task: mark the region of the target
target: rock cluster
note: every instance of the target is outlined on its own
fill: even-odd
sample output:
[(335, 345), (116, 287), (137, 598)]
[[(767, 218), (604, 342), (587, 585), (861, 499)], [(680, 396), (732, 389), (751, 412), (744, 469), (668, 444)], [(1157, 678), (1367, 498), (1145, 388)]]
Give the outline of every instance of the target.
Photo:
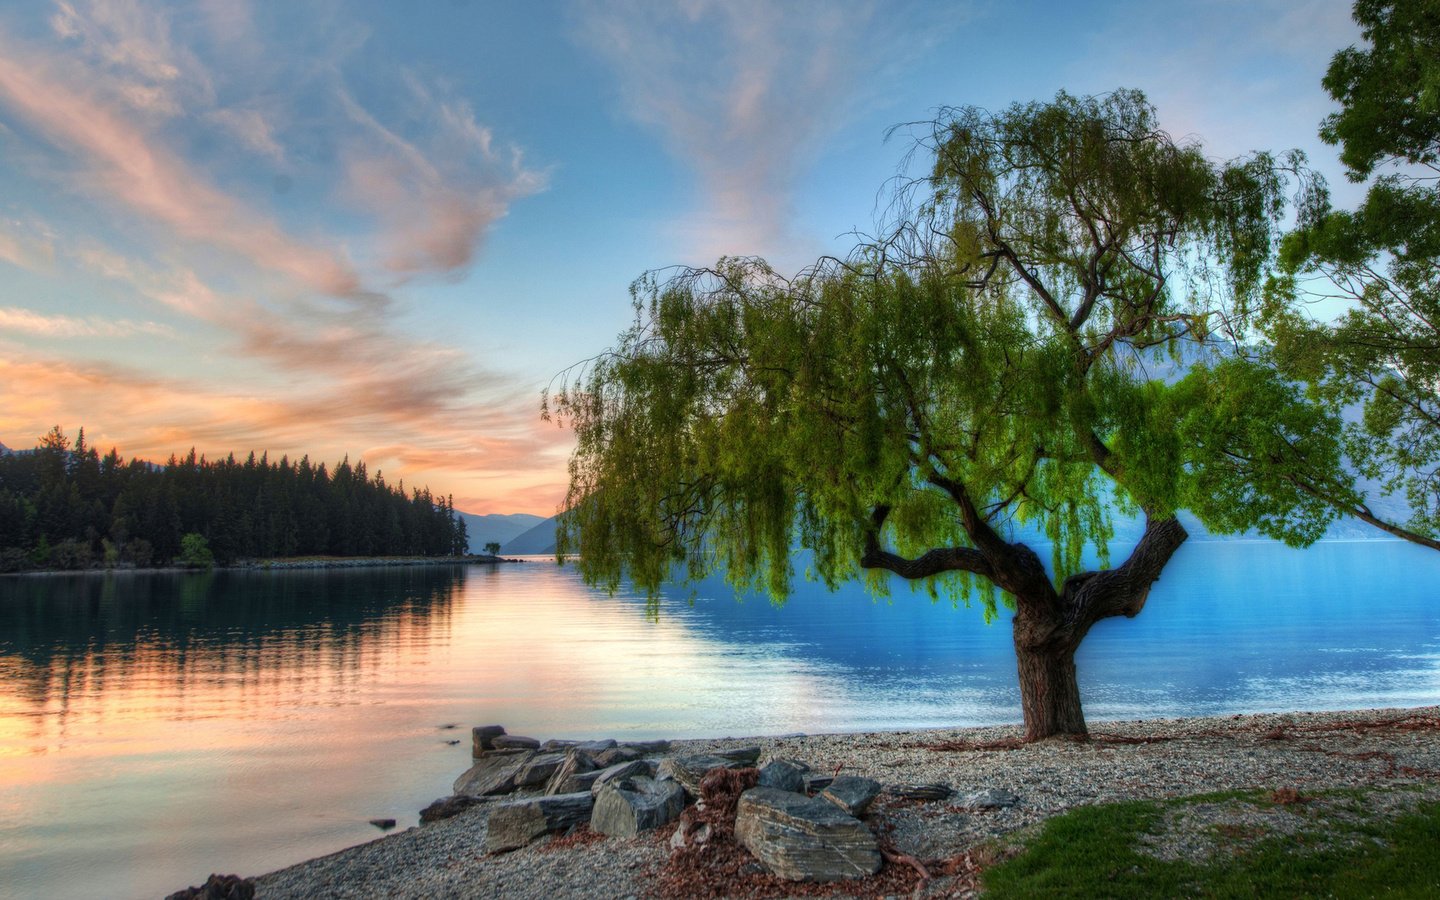
[[(733, 836), (767, 871), (789, 880), (828, 881), (864, 877), (880, 870), (882, 856), (878, 840), (862, 819), (882, 791), (896, 798), (924, 801), (949, 798), (951, 788), (937, 784), (883, 786), (875, 780), (854, 775), (824, 776), (813, 773), (805, 762), (775, 757), (760, 768), (761, 747), (751, 746), (699, 755), (668, 755), (669, 742), (563, 741), (508, 735), (502, 726), (489, 724), (472, 729), (474, 764), (453, 783), (454, 796), (437, 800), (420, 814), (425, 823), (453, 816), (474, 805), (491, 803), (484, 850), (497, 854), (522, 847), (545, 835), (569, 831), (583, 824), (602, 836), (631, 837), (672, 824), (702, 794), (701, 785), (723, 775), (735, 784)], [(674, 848), (703, 844), (709, 839), (710, 825), (687, 828), (688, 813), (670, 842)], [(1013, 804), (1017, 799), (999, 790), (968, 796), (964, 805), (974, 808)], [(730, 833), (730, 805), (716, 825)]]
[(193, 886), (168, 895), (166, 900), (252, 900), (255, 895), (255, 887), (252, 881), (236, 875), (211, 874), (203, 886)]

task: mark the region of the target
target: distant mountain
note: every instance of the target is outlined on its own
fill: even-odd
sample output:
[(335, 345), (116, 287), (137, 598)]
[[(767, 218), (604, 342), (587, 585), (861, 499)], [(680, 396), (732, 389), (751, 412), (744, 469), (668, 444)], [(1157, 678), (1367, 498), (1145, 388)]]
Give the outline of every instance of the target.
[(540, 516), (529, 514), (494, 514), (480, 515), (461, 512), (460, 515), (466, 524), (469, 548), (471, 553), (481, 552), (487, 543), (494, 542), (503, 545), (525, 533), (545, 520)]
[(0, 443), (0, 455), (6, 455), (10, 453), (10, 449), (2, 443)]
[(556, 530), (558, 523), (558, 515), (542, 521), (502, 546), (502, 555), (537, 555), (554, 554), (556, 547)]

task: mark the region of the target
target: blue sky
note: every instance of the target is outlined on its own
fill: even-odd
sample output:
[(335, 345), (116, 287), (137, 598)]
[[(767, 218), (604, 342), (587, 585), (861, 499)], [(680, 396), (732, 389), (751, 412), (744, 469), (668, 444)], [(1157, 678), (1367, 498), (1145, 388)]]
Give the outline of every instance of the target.
[(902, 136), (884, 140), (889, 126), (928, 118), (939, 105), (989, 106), (1132, 86), (1146, 91), (1171, 133), (1199, 138), (1216, 158), (1300, 146), (1329, 178), (1341, 204), (1354, 196), (1315, 127), (1332, 107), (1319, 82), (1332, 53), (1360, 39), (1346, 3), (1287, 0), (1164, 2), (719, 2), (309, 2), (70, 0), (0, 7), (0, 443), (28, 447), (54, 423), (128, 456), (259, 451), (366, 460), (372, 470), (453, 496), (470, 512), (553, 512), (563, 495), (570, 435), (538, 420), (539, 394), (556, 372), (607, 347), (631, 319), (627, 285), (648, 268), (713, 262), (721, 254), (761, 254), (785, 271), (852, 246), (848, 233), (873, 227), (880, 192), (907, 148)]

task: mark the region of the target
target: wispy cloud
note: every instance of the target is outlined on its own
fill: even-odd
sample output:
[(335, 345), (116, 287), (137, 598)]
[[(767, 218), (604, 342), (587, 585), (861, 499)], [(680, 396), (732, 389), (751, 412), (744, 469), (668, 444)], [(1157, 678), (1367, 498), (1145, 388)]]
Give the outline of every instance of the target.
[[(905, 4), (883, 4), (869, 0), (801, 0), (784, 4), (759, 0), (692, 0), (671, 6), (630, 0), (623, 2), (591, 2), (583, 5), (579, 39), (614, 69), (626, 113), (659, 134), (674, 157), (695, 169), (703, 190), (703, 206), (684, 222), (698, 253), (706, 255), (765, 253), (795, 249), (796, 236), (790, 232), (794, 183), (826, 137), (844, 127), (863, 102), (877, 72), (906, 49), (899, 37), (910, 37), (912, 52), (926, 43), (909, 29), (917, 22)], [(953, 23), (964, 9), (949, 11)]]
[(286, 162), (286, 152), (277, 139), (274, 125), (260, 109), (253, 107), (229, 107), (213, 110), (207, 114), (208, 118), (238, 140), (251, 151), (282, 168)]
[(57, 150), (73, 154), (83, 167), (81, 177), (90, 189), (120, 202), (150, 220), (174, 230), (179, 236), (240, 254), (259, 267), (288, 275), (313, 289), (341, 296), (359, 289), (359, 276), (337, 253), (306, 246), (205, 179), (181, 158), (117, 112), (64, 82), (53, 66), (0, 42), (0, 99), (46, 137)]
[[(34, 308), (24, 301), (0, 308), (0, 429), (22, 434), (40, 422), (85, 422), (132, 454), (162, 456), (191, 444), (213, 452), (252, 448), (327, 454), (376, 452), (414, 483), (438, 476), (478, 506), (489, 489), (492, 503), (516, 485), (561, 494), (565, 437), (538, 426), (534, 387), (490, 370), (456, 346), (415, 336), (407, 327), (406, 282), (425, 275), (456, 276), (471, 267), (489, 232), (517, 200), (544, 189), (547, 174), (477, 119), (472, 107), (434, 77), (366, 55), (360, 91), (348, 76), (367, 41), (367, 29), (345, 21), (343, 8), (317, 5), (297, 14), (316, 17), (315, 40), (298, 54), (265, 11), (238, 0), (187, 10), (141, 0), (60, 0), (40, 29), (9, 27), (18, 13), (0, 13), (0, 130), (31, 179), (104, 211), (92, 221), (73, 217), (43, 242), (0, 221), (0, 260), (33, 268), (60, 256), (70, 277), (101, 278), (157, 305), (176, 325)], [(198, 339), (234, 373), (252, 362), (253, 376), (236, 383), (208, 384), (192, 353), (158, 354), (155, 372), (93, 360), (68, 360), (36, 350), (39, 339), (88, 338)], [(553, 454), (551, 473), (516, 475)], [(374, 437), (403, 434), (406, 453)]]
[(47, 270), (53, 262), (55, 253), (52, 235), (47, 227), (36, 222), (0, 221), (0, 259), (21, 268), (37, 271)]
[(161, 323), (124, 320), (109, 320), (96, 317), (79, 317), (63, 315), (48, 315), (17, 307), (0, 307), (0, 330), (43, 337), (69, 338), (84, 337), (100, 337), (119, 338), (143, 336), (172, 338), (176, 336), (172, 328)]
[(344, 146), (346, 193), (352, 202), (374, 215), (383, 225), (384, 266), (406, 276), (423, 272), (458, 274), (467, 269), (490, 227), (507, 213), (512, 201), (544, 189), (547, 174), (526, 168), (519, 149), (498, 147), (491, 130), (477, 123), (471, 106), (461, 98), (439, 96), (408, 70), (401, 73), (413, 113), (422, 121), (425, 146), (396, 132), (358, 104), (346, 90), (336, 91), (344, 108), (362, 133)]
[(172, 41), (169, 20), (161, 11), (136, 0), (60, 0), (50, 18), (50, 26), (66, 48), (102, 76), (107, 92), (127, 105), (132, 112), (155, 117), (168, 117), (180, 114), (185, 105), (213, 95), (213, 87), (192, 53)]
[[(85, 426), (98, 446), (116, 445), (124, 455), (161, 460), (192, 446), (212, 456), (252, 449), (333, 460), (344, 454), (367, 460), (372, 470), (383, 467), (393, 482), (403, 476), (410, 485), (447, 486), (461, 508), (482, 512), (527, 509), (548, 514), (563, 491), (563, 465), (571, 436), (537, 422), (529, 395), (524, 406), (505, 402), (504, 392), (484, 397), (456, 398), (447, 417), (421, 416), (399, 423), (344, 385), (299, 383), (283, 394), (257, 393), (242, 386), (209, 384), (202, 379), (159, 376), (112, 364), (85, 363), (37, 354), (0, 341), (0, 435), (17, 447), (55, 422)], [(377, 423), (404, 437), (404, 443), (376, 443)], [(96, 421), (94, 411), (109, 406), (125, 410), (125, 416)]]

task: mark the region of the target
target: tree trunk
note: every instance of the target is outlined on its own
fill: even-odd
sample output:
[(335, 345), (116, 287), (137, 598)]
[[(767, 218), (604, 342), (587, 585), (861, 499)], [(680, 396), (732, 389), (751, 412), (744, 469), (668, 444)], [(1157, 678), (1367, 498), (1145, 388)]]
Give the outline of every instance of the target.
[(1081, 701), (1074, 656), (1079, 641), (1052, 641), (1036, 645), (1023, 637), (1021, 619), (1015, 619), (1015, 646), (1026, 741), (1034, 741), (1058, 735), (1085, 736), (1087, 732)]
[(1184, 528), (1173, 518), (1147, 521), (1146, 531), (1124, 565), (1114, 569), (1082, 573), (1069, 577), (1058, 594), (1048, 591), (1048, 581), (1038, 591), (1016, 592), (1017, 609), (1013, 630), (1026, 742), (1060, 735), (1087, 735), (1074, 660), (1075, 652), (1094, 623), (1112, 616), (1134, 617), (1143, 609), (1151, 587), (1170, 558), (1187, 537)]
[(912, 560), (882, 549), (878, 538), (891, 508), (882, 505), (875, 508), (860, 566), (890, 570), (908, 579), (920, 579), (951, 571), (967, 571), (988, 579), (1015, 598), (1017, 611), (1012, 625), (1027, 742), (1059, 735), (1087, 735), (1073, 655), (1093, 624), (1112, 615), (1133, 618), (1143, 609), (1152, 586), (1171, 557), (1187, 538), (1187, 532), (1174, 516), (1154, 520), (1147, 514), (1145, 531), (1125, 563), (1116, 568), (1074, 574), (1056, 591), (1038, 556), (1026, 544), (1006, 542), (982, 519), (960, 484), (931, 475), (931, 482), (949, 491), (961, 507), (966, 529), (976, 546), (933, 549)]

